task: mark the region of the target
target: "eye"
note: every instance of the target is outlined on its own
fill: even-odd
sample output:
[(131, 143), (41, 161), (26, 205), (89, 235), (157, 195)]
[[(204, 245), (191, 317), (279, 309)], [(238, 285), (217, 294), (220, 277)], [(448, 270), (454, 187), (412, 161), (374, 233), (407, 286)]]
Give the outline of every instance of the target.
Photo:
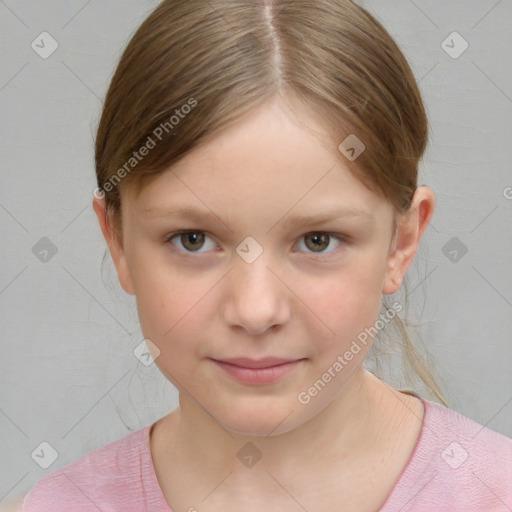
[[(205, 252), (216, 248), (216, 244), (212, 241), (212, 246), (204, 251), (197, 250), (204, 247), (205, 238), (210, 238), (201, 231), (182, 231), (172, 235), (168, 237), (166, 241), (171, 243), (171, 244), (179, 249), (181, 248), (176, 243), (180, 243), (185, 250), (181, 252), (192, 253)], [(177, 241), (175, 244), (173, 241), (175, 238)]]
[[(216, 245), (203, 231), (181, 231), (170, 235), (166, 240), (180, 251), (189, 254), (206, 252), (209, 250), (215, 250)], [(327, 254), (332, 252), (344, 242), (342, 237), (323, 232), (313, 232), (303, 235), (301, 242), (305, 239), (305, 244), (307, 248), (306, 252), (321, 254)], [(324, 250), (330, 246), (333, 240), (337, 242), (337, 247), (332, 248), (328, 251)], [(204, 245), (206, 239), (210, 239), (211, 243), (210, 247)], [(299, 250), (305, 250), (300, 247)]]
[(338, 248), (342, 243), (342, 239), (341, 237), (322, 232), (313, 232), (303, 235), (301, 242), (303, 238), (307, 247), (313, 253), (318, 253), (323, 254), (333, 252), (336, 248), (329, 251), (325, 251), (324, 249), (329, 246), (332, 240), (336, 240), (338, 243)]

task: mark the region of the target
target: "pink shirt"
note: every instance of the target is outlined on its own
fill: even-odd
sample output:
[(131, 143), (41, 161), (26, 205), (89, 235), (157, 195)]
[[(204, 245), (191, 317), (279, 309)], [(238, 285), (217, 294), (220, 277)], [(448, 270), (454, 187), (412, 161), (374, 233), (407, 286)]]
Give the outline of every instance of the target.
[[(380, 512), (432, 511), (469, 512), (506, 512), (512, 510), (512, 439), (484, 427), (472, 420), (436, 403), (421, 399), (425, 407), (425, 416), (419, 439), (411, 457)], [(22, 512), (172, 512), (159, 486), (152, 461), (149, 442), (150, 425), (96, 450), (71, 463), (53, 471), (40, 479), (25, 497)], [(200, 503), (195, 503), (192, 496), (191, 506), (201, 510)]]

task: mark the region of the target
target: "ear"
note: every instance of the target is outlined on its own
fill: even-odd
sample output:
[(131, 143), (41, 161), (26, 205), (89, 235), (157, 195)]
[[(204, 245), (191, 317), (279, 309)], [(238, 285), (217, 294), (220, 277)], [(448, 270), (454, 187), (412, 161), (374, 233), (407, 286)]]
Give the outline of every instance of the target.
[(93, 208), (96, 214), (104, 237), (107, 243), (113, 261), (116, 268), (119, 280), (122, 287), (128, 294), (135, 295), (135, 291), (132, 278), (122, 245), (113, 228), (112, 220), (106, 210), (105, 199), (94, 196), (93, 201)]
[(388, 263), (382, 289), (382, 294), (392, 294), (398, 291), (401, 287), (404, 277), (416, 254), (422, 235), (433, 217), (435, 206), (435, 196), (433, 192), (429, 187), (421, 186), (416, 189), (408, 212), (402, 216), (399, 220), (394, 242), (388, 259)]

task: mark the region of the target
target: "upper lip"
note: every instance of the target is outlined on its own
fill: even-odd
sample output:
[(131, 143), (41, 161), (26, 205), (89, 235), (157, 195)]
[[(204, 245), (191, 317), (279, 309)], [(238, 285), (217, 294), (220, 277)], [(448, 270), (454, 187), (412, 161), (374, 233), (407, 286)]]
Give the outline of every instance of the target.
[(280, 358), (271, 357), (267, 358), (259, 359), (242, 358), (220, 359), (213, 359), (216, 361), (223, 362), (242, 367), (249, 368), (265, 368), (277, 365), (298, 361), (298, 359)]

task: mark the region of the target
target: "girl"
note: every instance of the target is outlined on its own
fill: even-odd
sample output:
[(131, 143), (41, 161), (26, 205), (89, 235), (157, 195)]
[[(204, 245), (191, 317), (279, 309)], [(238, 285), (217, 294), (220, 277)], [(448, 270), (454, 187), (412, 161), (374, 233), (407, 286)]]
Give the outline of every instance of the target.
[(427, 121), (420, 93), (408, 63), (385, 29), (366, 10), (347, 0), (249, 0), (164, 0), (138, 29), (123, 54), (108, 91), (96, 138), (97, 189), (92, 203), (124, 291), (135, 296), (147, 353), (179, 391), (179, 407), (158, 421), (44, 476), (25, 498), (23, 511), (250, 511), (484, 511), (512, 510), (512, 440), (450, 410), (439, 388), (404, 336), (410, 362), (441, 405), (406, 391), (394, 389), (364, 367), (377, 332), (398, 321), (404, 305), (390, 296), (399, 291), (435, 209), (433, 190), (416, 184), (418, 166), (427, 142)]

